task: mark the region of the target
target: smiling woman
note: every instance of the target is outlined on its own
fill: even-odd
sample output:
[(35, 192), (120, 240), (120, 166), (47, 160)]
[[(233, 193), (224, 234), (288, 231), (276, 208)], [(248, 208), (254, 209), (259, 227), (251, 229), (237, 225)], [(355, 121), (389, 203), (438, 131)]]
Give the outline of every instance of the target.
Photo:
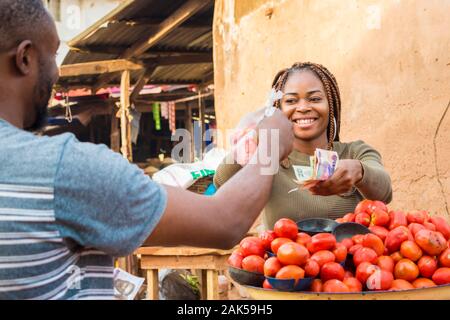
[[(335, 78), (329, 70), (320, 64), (308, 62), (295, 64), (289, 68), (281, 70), (274, 78), (272, 88), (283, 93), (282, 98), (274, 102), (274, 106), (282, 110), (285, 115), (293, 122), (294, 140), (294, 149), (275, 176), (270, 199), (265, 208), (263, 218), (266, 228), (272, 229), (275, 222), (279, 219), (285, 217), (297, 221), (303, 218), (320, 217), (336, 219), (349, 212), (353, 212), (358, 202), (365, 198), (389, 203), (392, 199), (392, 191), (390, 177), (383, 167), (380, 154), (370, 146), (360, 140), (347, 143), (340, 142), (339, 134), (340, 128), (341, 101), (339, 88)], [(306, 190), (301, 189), (297, 192), (288, 192), (297, 186), (293, 182), (295, 175), (291, 165), (310, 166), (309, 158), (317, 148), (326, 149), (337, 152), (340, 160), (337, 169), (331, 178), (315, 185)], [(220, 187), (242, 167), (238, 164), (227, 164), (223, 163), (217, 170), (214, 180), (216, 187)], [(226, 163), (231, 159), (227, 158)]]

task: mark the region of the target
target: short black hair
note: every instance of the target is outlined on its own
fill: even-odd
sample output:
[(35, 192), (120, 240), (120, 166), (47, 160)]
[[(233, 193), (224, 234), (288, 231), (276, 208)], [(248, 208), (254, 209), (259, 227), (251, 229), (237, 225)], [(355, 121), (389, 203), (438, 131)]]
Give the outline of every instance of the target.
[(49, 15), (44, 5), (42, 0), (0, 0), (0, 52), (8, 50), (17, 45), (22, 41), (28, 39), (33, 39), (34, 37), (40, 29), (39, 24)]

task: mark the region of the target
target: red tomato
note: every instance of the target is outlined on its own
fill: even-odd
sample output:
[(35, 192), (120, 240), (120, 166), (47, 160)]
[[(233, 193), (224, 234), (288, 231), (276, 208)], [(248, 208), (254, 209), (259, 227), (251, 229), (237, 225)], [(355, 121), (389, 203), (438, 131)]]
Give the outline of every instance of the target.
[(356, 214), (363, 213), (371, 213), (371, 206), (373, 205), (373, 201), (365, 199), (358, 203), (358, 204), (355, 209), (354, 213)]
[(236, 253), (232, 253), (228, 259), (228, 264), (236, 268), (242, 269), (242, 260), (245, 258), (241, 255)]
[(320, 233), (311, 237), (311, 240), (309, 244), (308, 249), (312, 254), (321, 250), (331, 250), (335, 247), (336, 243), (336, 239), (333, 234), (327, 233)]
[(412, 234), (414, 237), (416, 233), (421, 230), (426, 229), (424, 225), (422, 224), (414, 223), (410, 223), (412, 224), (409, 224), (408, 228)]
[(438, 267), (437, 260), (432, 257), (428, 256), (424, 256), (419, 259), (419, 260), (417, 264), (419, 269), (420, 275), (427, 278), (431, 278), (435, 271), (436, 271)]
[(245, 237), (240, 243), (240, 247), (245, 257), (252, 255), (257, 255), (261, 257), (264, 257), (265, 251), (264, 245), (262, 240), (260, 238), (256, 237)]
[(412, 261), (408, 259), (401, 259), (396, 265), (394, 270), (395, 278), (398, 279), (402, 279), (410, 282), (416, 279), (419, 275), (419, 269), (417, 265)]
[(338, 243), (337, 242), (336, 247), (333, 251), (333, 253), (337, 262), (342, 262), (346, 260), (347, 255), (347, 251), (348, 251), (346, 246), (340, 243)]
[(349, 213), (345, 215), (344, 214), (343, 221), (346, 222), (354, 222), (355, 220), (355, 216), (357, 215), (353, 213)]
[(390, 220), (389, 229), (392, 230), (400, 226), (405, 226), (405, 228), (408, 224), (407, 218), (405, 213), (401, 211), (390, 211), (389, 214)]
[(355, 222), (363, 225), (368, 227), (370, 225), (370, 221), (371, 219), (369, 214), (367, 213), (358, 213), (355, 218)]
[(277, 254), (279, 247), (284, 244), (290, 242), (292, 242), (292, 240), (287, 238), (276, 238), (276, 239), (272, 241), (271, 245), (271, 249), (274, 254)]
[(392, 273), (394, 272), (395, 263), (392, 257), (388, 256), (379, 256), (377, 260), (377, 266), (381, 267), (380, 268), (380, 269), (388, 271)]
[(308, 251), (304, 246), (299, 244), (295, 242), (289, 242), (280, 246), (277, 252), (277, 257), (280, 262), (284, 265), (294, 265), (303, 266), (306, 262), (310, 255)]
[(441, 285), (450, 284), (450, 268), (446, 267), (444, 267), (436, 270), (432, 277), (433, 282), (438, 285)]
[(439, 255), (443, 251), (447, 248), (447, 243), (443, 235), (439, 232), (432, 231), (428, 230), (421, 230), (416, 233), (415, 237), (415, 241), (424, 252), (431, 256)]
[(336, 279), (341, 281), (345, 278), (344, 277), (345, 272), (343, 267), (338, 263), (334, 262), (328, 262), (322, 266), (320, 273), (320, 277), (324, 282), (332, 279)]
[(311, 236), (306, 233), (301, 232), (297, 234), (296, 242), (304, 246), (306, 246), (309, 241), (310, 243), (311, 237)]
[(281, 268), (276, 275), (277, 280), (278, 279), (295, 279), (297, 284), (299, 279), (303, 279), (305, 275), (305, 272), (301, 267), (293, 265), (289, 265)]
[(447, 249), (443, 251), (439, 257), (439, 262), (441, 267), (450, 267), (450, 248), (447, 248)]
[(354, 244), (356, 245), (357, 244), (361, 244), (361, 246), (363, 241), (364, 235), (356, 235), (351, 238)]
[(306, 262), (306, 263), (304, 267), (306, 277), (311, 277), (315, 278), (320, 272), (320, 266), (317, 261), (310, 259)]
[(316, 261), (319, 265), (321, 267), (326, 263), (335, 261), (335, 257), (333, 253), (330, 251), (326, 250), (322, 250), (315, 253), (311, 256), (311, 260), (312, 260)]
[(267, 279), (265, 279), (262, 286), (264, 289), (268, 289), (272, 290), (273, 288), (270, 284)]
[(295, 241), (297, 237), (298, 231), (298, 227), (296, 223), (293, 220), (285, 218), (282, 218), (277, 221), (274, 226), (274, 231), (277, 237), (283, 238), (287, 238), (291, 239)]
[(399, 226), (389, 232), (385, 240), (385, 245), (387, 248), (389, 253), (392, 253), (399, 250), (402, 243), (405, 241), (410, 239), (410, 235), (412, 236), (407, 227), (403, 226)]
[(333, 279), (326, 281), (323, 285), (323, 292), (335, 293), (340, 292), (350, 292), (350, 290), (347, 285), (346, 285), (341, 281), (339, 280)]
[(271, 230), (266, 230), (268, 231), (264, 231), (260, 236), (261, 239), (264, 247), (266, 251), (270, 251), (271, 249), (271, 243), (275, 238), (276, 237), (275, 232)]
[(364, 236), (362, 245), (367, 248), (369, 248), (375, 251), (377, 255), (378, 256), (379, 256), (383, 255), (384, 251), (385, 248), (382, 240), (377, 236), (374, 234), (370, 233), (365, 235)]
[(413, 223), (422, 224), (427, 220), (426, 212), (417, 210), (418, 211), (412, 211), (408, 213), (407, 214), (407, 220), (409, 224)]
[(356, 251), (353, 257), (353, 261), (355, 266), (357, 266), (363, 262), (368, 262), (372, 264), (375, 264), (377, 260), (378, 256), (376, 252), (372, 249), (363, 247)]
[(370, 226), (369, 229), (372, 233), (376, 235), (383, 241), (385, 241), (386, 238), (388, 233), (389, 233), (389, 230), (384, 227), (378, 226)]
[(401, 290), (407, 290), (414, 289), (414, 286), (409, 282), (405, 280), (401, 279), (397, 279), (392, 282), (392, 284), (390, 290), (398, 291)]
[(344, 223), (345, 222), (343, 218), (337, 218), (335, 221), (338, 223)]
[(361, 248), (363, 248), (362, 244), (357, 244), (353, 245), (348, 251), (348, 254), (354, 255), (356, 252), (357, 251)]
[(377, 290), (375, 291), (383, 290), (387, 290), (392, 287), (391, 286), (393, 281), (394, 281), (394, 277), (392, 273), (388, 271), (384, 270), (378, 270), (371, 275), (370, 275), (366, 282), (366, 285), (369, 290)]
[(444, 237), (447, 241), (448, 240), (450, 239), (450, 225), (446, 219), (442, 217), (436, 216), (430, 218), (432, 224), (433, 223), (435, 226), (436, 227), (436, 231), (440, 232)]
[(432, 280), (425, 278), (419, 278), (415, 280), (414, 281), (412, 284), (415, 288), (422, 288), (435, 287), (436, 285)]
[(381, 201), (376, 200), (374, 201), (373, 201), (371, 206), (369, 207), (373, 210), (371, 211), (379, 210), (387, 212), (389, 211), (385, 203)]
[(282, 267), (282, 265), (279, 260), (275, 257), (271, 257), (267, 259), (264, 264), (264, 275), (268, 277), (275, 277), (275, 276), (277, 273)]
[(390, 220), (388, 213), (384, 211), (377, 209), (375, 209), (371, 215), (371, 218), (370, 225), (381, 226), (386, 226), (389, 224)]
[(436, 231), (436, 228), (434, 224), (430, 222), (426, 222), (423, 224), (425, 228), (432, 231)]
[(402, 259), (403, 259), (403, 258), (402, 254), (398, 251), (393, 253), (389, 256), (394, 260), (394, 263), (396, 263)]
[(414, 241), (411, 241), (407, 240), (409, 241), (404, 241), (401, 245), (400, 250), (400, 254), (401, 252), (402, 256), (415, 262), (421, 258), (423, 254), (422, 250), (420, 248)]
[(322, 280), (318, 279), (314, 279), (311, 285), (310, 290), (312, 292), (322, 292), (323, 286)]
[(349, 278), (344, 278), (343, 283), (349, 288), (349, 292), (361, 292), (362, 290), (362, 285), (359, 281), (359, 280), (354, 277), (347, 277)]
[(362, 262), (356, 269), (356, 277), (361, 283), (365, 284), (368, 278), (375, 272), (380, 269), (379, 267), (372, 264), (368, 262)]
[(246, 270), (247, 271), (254, 272), (262, 274), (264, 273), (264, 263), (265, 263), (264, 259), (257, 255), (252, 255), (245, 257), (242, 261), (242, 269)]
[(344, 247), (345, 245), (348, 251), (354, 244), (353, 241), (349, 238), (345, 239), (344, 238), (341, 242), (342, 245), (343, 243)]
[(354, 277), (353, 273), (349, 271), (345, 271), (344, 278), (345, 279)]

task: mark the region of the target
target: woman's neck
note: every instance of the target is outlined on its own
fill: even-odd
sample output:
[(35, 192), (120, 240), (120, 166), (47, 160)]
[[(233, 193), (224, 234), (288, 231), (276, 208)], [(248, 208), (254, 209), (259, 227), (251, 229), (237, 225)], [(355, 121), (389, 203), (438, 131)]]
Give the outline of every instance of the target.
[(310, 155), (314, 155), (315, 150), (318, 148), (323, 149), (327, 149), (328, 145), (328, 141), (327, 137), (324, 135), (322, 136), (317, 138), (317, 139), (309, 141), (302, 140), (297, 138), (294, 141), (294, 150), (298, 151), (298, 152)]

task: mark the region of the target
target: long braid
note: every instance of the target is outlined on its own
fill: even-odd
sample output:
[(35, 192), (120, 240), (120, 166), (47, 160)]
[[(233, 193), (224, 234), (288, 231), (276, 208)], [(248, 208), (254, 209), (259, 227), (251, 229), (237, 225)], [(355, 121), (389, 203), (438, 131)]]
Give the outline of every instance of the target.
[[(341, 104), (340, 93), (336, 79), (332, 73), (325, 67), (319, 64), (308, 62), (303, 63), (295, 63), (290, 68), (282, 70), (277, 74), (273, 82), (272, 86), (276, 91), (281, 90), (282, 92), (290, 74), (294, 72), (306, 69), (311, 71), (317, 75), (323, 84), (328, 101), (329, 107), (329, 122), (327, 130), (328, 138), (328, 149), (333, 149), (333, 141), (339, 141)], [(281, 101), (277, 100), (274, 104), (274, 107), (281, 108)]]

